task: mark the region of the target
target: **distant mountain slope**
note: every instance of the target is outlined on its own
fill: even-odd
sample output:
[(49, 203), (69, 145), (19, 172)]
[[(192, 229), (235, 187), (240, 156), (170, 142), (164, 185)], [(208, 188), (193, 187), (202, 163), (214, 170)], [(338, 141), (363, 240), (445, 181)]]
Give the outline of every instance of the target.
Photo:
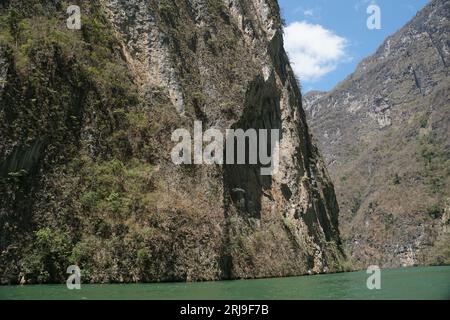
[(354, 259), (358, 268), (371, 264), (392, 266), (450, 262), (449, 226), (450, 111), (450, 79), (449, 75), (450, 55), (450, 1), (433, 0), (399, 31), (387, 39), (374, 55), (362, 61), (356, 71), (329, 93), (312, 92), (304, 96), (304, 105), (309, 118), (309, 124), (329, 167), (330, 173), (334, 180), (341, 209), (340, 226), (347, 251)]

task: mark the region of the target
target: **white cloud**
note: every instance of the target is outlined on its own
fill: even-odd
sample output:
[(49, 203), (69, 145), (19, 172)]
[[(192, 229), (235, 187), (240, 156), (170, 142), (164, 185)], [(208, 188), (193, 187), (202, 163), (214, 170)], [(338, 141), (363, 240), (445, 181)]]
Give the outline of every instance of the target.
[(314, 16), (314, 10), (312, 9), (308, 9), (303, 12), (304, 16)]
[(348, 59), (348, 56), (345, 51), (348, 41), (344, 38), (337, 35), (332, 31), (326, 29), (322, 26), (317, 24), (311, 24), (303, 21), (301, 22), (295, 22), (287, 26), (284, 31), (284, 36), (285, 48), (290, 58), (295, 73), (299, 76), (301, 81), (313, 82), (318, 80), (328, 73), (336, 69), (338, 64)]

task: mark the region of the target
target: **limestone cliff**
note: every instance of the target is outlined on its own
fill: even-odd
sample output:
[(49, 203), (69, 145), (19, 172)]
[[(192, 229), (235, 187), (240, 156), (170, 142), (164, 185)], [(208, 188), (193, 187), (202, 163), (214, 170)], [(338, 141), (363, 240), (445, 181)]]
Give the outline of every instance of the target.
[[(311, 141), (301, 103), (301, 94), (283, 47), (282, 23), (277, 2), (273, 0), (242, 0), (78, 1), (83, 17), (81, 30), (66, 30), (65, 2), (18, 1), (10, 0), (1, 6), (0, 63), (0, 136), (0, 164), (1, 279), (3, 283), (64, 281), (67, 265), (78, 264), (83, 271), (83, 280), (93, 282), (188, 281), (297, 275), (342, 270), (342, 256), (338, 231), (338, 207), (333, 188), (322, 160)], [(273, 176), (260, 176), (259, 166), (229, 165), (220, 166), (174, 165), (170, 159), (171, 133), (178, 128), (192, 129), (195, 120), (203, 121), (203, 128), (281, 129), (280, 170)]]

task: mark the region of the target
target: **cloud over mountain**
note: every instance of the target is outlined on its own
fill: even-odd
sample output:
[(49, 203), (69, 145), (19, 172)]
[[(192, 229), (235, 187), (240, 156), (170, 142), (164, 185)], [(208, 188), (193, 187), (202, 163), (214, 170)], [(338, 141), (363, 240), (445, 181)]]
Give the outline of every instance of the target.
[(348, 58), (346, 51), (348, 40), (335, 34), (332, 30), (325, 29), (322, 25), (312, 24), (304, 21), (292, 23), (285, 28), (285, 34), (284, 38), (285, 44), (285, 48), (288, 53), (291, 60), (294, 71), (299, 76), (301, 81), (313, 82), (318, 80), (325, 75), (336, 69), (337, 65)]

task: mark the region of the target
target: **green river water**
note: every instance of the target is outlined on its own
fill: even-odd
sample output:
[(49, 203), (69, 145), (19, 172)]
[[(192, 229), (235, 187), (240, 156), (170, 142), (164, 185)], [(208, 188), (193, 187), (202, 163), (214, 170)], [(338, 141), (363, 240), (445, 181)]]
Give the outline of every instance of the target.
[(369, 290), (366, 285), (366, 281), (369, 275), (364, 272), (357, 272), (299, 277), (252, 280), (227, 281), (196, 283), (125, 284), (88, 285), (83, 283), (80, 290), (68, 290), (65, 285), (0, 286), (0, 299), (126, 299), (201, 300), (205, 299), (222, 300), (249, 300), (306, 299), (450, 299), (450, 267), (426, 267), (424, 268), (411, 268), (382, 270), (381, 277), (381, 290)]

